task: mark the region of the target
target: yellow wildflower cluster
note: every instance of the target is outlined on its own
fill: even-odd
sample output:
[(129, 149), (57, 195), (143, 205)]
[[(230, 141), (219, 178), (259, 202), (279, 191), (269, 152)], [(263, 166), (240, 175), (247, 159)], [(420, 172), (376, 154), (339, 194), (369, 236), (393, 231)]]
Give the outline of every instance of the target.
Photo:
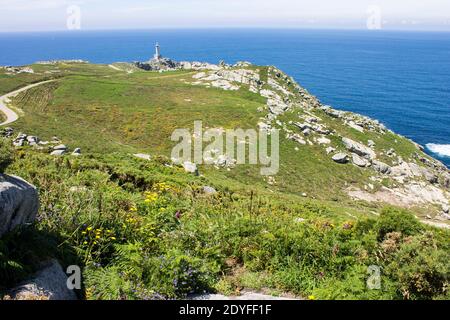
[(155, 203), (158, 199), (158, 194), (155, 192), (146, 192), (145, 194), (145, 198), (144, 202), (148, 204), (150, 204)]
[(158, 182), (160, 183), (156, 183), (152, 188), (152, 191), (159, 193), (159, 194), (171, 191), (172, 192), (178, 193), (182, 191), (178, 188), (165, 182)]
[(83, 245), (92, 245), (90, 244), (96, 245), (103, 242), (108, 241), (113, 241), (117, 240), (114, 234), (114, 232), (108, 229), (99, 228), (95, 229), (94, 227), (90, 226), (83, 231), (81, 233), (83, 237)]
[(172, 189), (170, 185), (164, 182), (162, 182), (155, 184), (152, 188), (153, 191), (160, 193), (166, 192), (171, 190)]
[(124, 221), (122, 225), (122, 226), (124, 229), (129, 228), (134, 228), (141, 223), (139, 217), (130, 212), (131, 213), (126, 214)]

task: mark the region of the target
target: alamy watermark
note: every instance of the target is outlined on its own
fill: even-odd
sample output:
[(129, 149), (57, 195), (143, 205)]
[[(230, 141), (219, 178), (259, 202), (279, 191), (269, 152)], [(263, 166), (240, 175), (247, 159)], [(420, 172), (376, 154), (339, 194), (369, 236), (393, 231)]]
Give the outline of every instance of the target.
[(231, 162), (235, 165), (239, 165), (248, 164), (261, 166), (260, 173), (265, 176), (277, 175), (279, 168), (279, 129), (264, 130), (245, 129), (230, 129), (210, 128), (204, 131), (202, 121), (195, 121), (193, 132), (186, 128), (173, 130), (171, 140), (178, 143), (172, 150), (171, 156), (174, 161), (179, 162), (189, 162), (197, 164), (207, 164), (212, 165), (221, 162)]
[(367, 272), (369, 276), (366, 283), (369, 290), (380, 290), (381, 288), (381, 270), (380, 266), (372, 265), (368, 267)]
[(67, 268), (66, 273), (68, 276), (66, 283), (68, 289), (71, 290), (80, 290), (81, 288), (81, 268), (76, 265), (72, 265)]
[(367, 14), (369, 15), (367, 19), (366, 26), (367, 24), (367, 29), (372, 30), (378, 30), (382, 29), (382, 11), (380, 6), (376, 5), (370, 5), (367, 9)]
[(80, 30), (81, 28), (81, 8), (76, 5), (72, 5), (67, 8), (66, 13), (67, 11), (67, 16), (66, 25), (68, 30)]

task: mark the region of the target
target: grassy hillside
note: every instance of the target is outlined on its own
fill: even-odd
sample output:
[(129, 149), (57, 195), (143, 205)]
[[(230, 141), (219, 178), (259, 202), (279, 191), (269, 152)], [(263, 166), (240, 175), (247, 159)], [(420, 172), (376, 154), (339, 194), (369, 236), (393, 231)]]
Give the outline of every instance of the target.
[[(83, 289), (79, 295), (89, 299), (150, 299), (181, 298), (188, 294), (214, 291), (226, 294), (237, 294), (243, 289), (262, 290), (270, 294), (289, 294), (312, 299), (415, 299), (448, 298), (447, 285), (449, 239), (449, 231), (433, 230), (421, 224), (409, 213), (386, 207), (379, 218), (366, 218), (343, 208), (279, 193), (268, 194), (262, 190), (236, 190), (234, 185), (218, 184), (208, 177), (196, 177), (177, 167), (167, 167), (168, 160), (163, 158), (147, 161), (114, 154), (93, 157), (71, 158), (57, 158), (30, 150), (16, 152), (16, 162), (7, 170), (34, 183), (40, 190), (41, 208), (37, 225), (6, 237), (0, 241), (0, 283), (7, 287), (16, 283), (33, 271), (43, 258), (56, 255), (65, 265), (75, 264), (83, 266)], [(368, 268), (373, 264), (382, 269), (382, 290), (369, 290), (366, 285)], [(218, 194), (207, 195), (201, 191), (204, 185), (216, 187)]]
[[(247, 289), (314, 299), (448, 299), (449, 230), (426, 227), (413, 215), (426, 215), (436, 209), (436, 205), (424, 203), (406, 210), (379, 203), (352, 200), (346, 191), (349, 187), (368, 188), (369, 183), (375, 192), (384, 186), (399, 185), (391, 176), (377, 174), (374, 170), (350, 164), (342, 165), (332, 161), (325, 148), (332, 145), (337, 151), (345, 151), (342, 136), (367, 145), (371, 139), (379, 159), (394, 167), (399, 159), (387, 155), (392, 147), (398, 156), (422, 168), (426, 166), (418, 156), (428, 159), (412, 142), (391, 132), (360, 131), (346, 125), (320, 108), (311, 108), (316, 101), (307, 94), (300, 94), (295, 83), (286, 77), (279, 76), (280, 88), (268, 85), (278, 71), (268, 67), (245, 66), (260, 76), (262, 90), (270, 90), (287, 96), (294, 107), (279, 115), (272, 125), (283, 130), (280, 136), (280, 172), (270, 179), (260, 175), (259, 166), (243, 165), (229, 170), (200, 165), (200, 176), (191, 175), (168, 159), (174, 143), (169, 138), (175, 128), (193, 128), (194, 120), (202, 120), (204, 127), (239, 128), (255, 128), (267, 115), (267, 99), (242, 84), (237, 91), (228, 91), (205, 84), (195, 84), (199, 71), (181, 70), (166, 72), (120, 71), (105, 65), (59, 63), (52, 65), (33, 65), (34, 74), (7, 75), (0, 69), (0, 87), (5, 93), (25, 84), (51, 78), (56, 81), (30, 89), (13, 99), (12, 106), (21, 116), (11, 127), (49, 141), (55, 135), (71, 148), (82, 147), (82, 156), (53, 157), (48, 154), (49, 147), (36, 148), (25, 146), (14, 149), (15, 158), (7, 173), (19, 175), (39, 188), (41, 203), (38, 221), (32, 228), (20, 231), (0, 240), (0, 290), (10, 287), (30, 274), (45, 257), (56, 256), (66, 265), (77, 264), (83, 267), (83, 287), (79, 296), (90, 299), (144, 299), (181, 298), (189, 294), (215, 291), (230, 295)], [(305, 144), (293, 141), (287, 133), (298, 132), (296, 122), (311, 116), (318, 117), (321, 124), (333, 133), (325, 136), (314, 133), (301, 136)], [(382, 286), (379, 291), (367, 288), (368, 268), (371, 264), (382, 268)], [(146, 152), (153, 156), (151, 161), (134, 158), (132, 153)], [(217, 194), (205, 194), (203, 186), (215, 187)], [(316, 142), (318, 138), (331, 140), (326, 146)], [(12, 142), (8, 140), (0, 145), (5, 151)]]
[[(57, 81), (34, 88), (19, 95), (12, 103), (24, 114), (12, 127), (29, 134), (37, 135), (44, 141), (56, 136), (72, 147), (81, 147), (85, 153), (139, 152), (169, 156), (174, 144), (169, 138), (175, 128), (193, 129), (194, 120), (202, 120), (204, 127), (231, 129), (236, 128), (255, 128), (265, 113), (256, 110), (265, 107), (267, 99), (256, 93), (250, 92), (246, 85), (237, 91), (227, 91), (217, 88), (193, 85), (193, 76), (199, 72), (188, 70), (181, 70), (162, 73), (137, 70), (131, 73), (116, 70), (106, 65), (76, 64), (59, 64), (51, 66), (32, 66), (38, 74), (53, 71), (58, 77)], [(306, 193), (309, 197), (354, 205), (345, 191), (349, 186), (365, 189), (373, 172), (353, 166), (343, 166), (330, 160), (331, 156), (325, 152), (325, 147), (317, 144), (300, 146), (281, 133), (280, 171), (273, 185), (269, 186), (259, 173), (259, 168), (254, 166), (243, 166), (229, 172), (220, 172), (213, 168), (201, 168), (208, 175), (232, 178), (245, 185), (257, 185), (299, 195)], [(344, 150), (340, 137), (344, 136), (365, 143), (370, 140), (374, 141), (380, 160), (392, 163), (392, 159), (381, 154), (394, 147), (398, 155), (404, 159), (413, 159), (418, 150), (409, 140), (389, 132), (383, 135), (367, 131), (362, 133), (345, 125), (318, 109), (308, 113), (321, 118), (324, 125), (338, 134), (329, 137), (337, 150)], [(296, 130), (295, 125), (286, 123), (295, 122), (307, 115), (303, 108), (294, 108), (277, 117), (291, 130)], [(281, 81), (282, 85), (294, 94), (289, 98), (297, 103), (305, 103), (295, 90), (294, 84)], [(258, 72), (262, 79), (267, 79), (268, 68), (251, 66), (246, 68)], [(376, 190), (389, 181), (370, 181)], [(422, 166), (419, 160), (410, 160)], [(424, 214), (423, 210), (416, 208), (420, 214)], [(262, 87), (268, 90), (268, 84)], [(40, 76), (35, 74), (33, 80)]]

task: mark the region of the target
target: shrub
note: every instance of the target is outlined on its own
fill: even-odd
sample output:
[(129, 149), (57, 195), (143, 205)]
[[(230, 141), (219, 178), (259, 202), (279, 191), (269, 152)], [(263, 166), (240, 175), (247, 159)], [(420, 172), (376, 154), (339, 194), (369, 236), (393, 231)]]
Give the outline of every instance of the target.
[(398, 244), (397, 249), (393, 252), (389, 253), (385, 258), (386, 263), (385, 272), (389, 277), (395, 281), (399, 294), (403, 299), (431, 299), (435, 298), (448, 299), (448, 271), (450, 267), (450, 262), (448, 258), (448, 252), (438, 248), (438, 245), (432, 232), (426, 232), (423, 234), (406, 238)]
[(13, 155), (14, 155), (12, 146), (11, 146), (9, 141), (3, 138), (0, 138), (0, 173), (4, 173), (6, 169), (13, 161)]
[(423, 230), (423, 227), (418, 220), (414, 215), (404, 210), (388, 207), (383, 210), (378, 221), (376, 225), (378, 232), (378, 240), (382, 241), (388, 233), (399, 232), (407, 236), (415, 235), (416, 234)]

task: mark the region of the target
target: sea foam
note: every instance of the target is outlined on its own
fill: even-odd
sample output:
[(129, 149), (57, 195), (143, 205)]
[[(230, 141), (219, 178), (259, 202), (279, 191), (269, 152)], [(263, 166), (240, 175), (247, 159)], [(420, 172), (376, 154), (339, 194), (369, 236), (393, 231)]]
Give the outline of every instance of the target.
[(450, 144), (440, 144), (428, 143), (430, 144), (426, 144), (426, 147), (432, 152), (437, 154), (441, 156), (450, 157)]

